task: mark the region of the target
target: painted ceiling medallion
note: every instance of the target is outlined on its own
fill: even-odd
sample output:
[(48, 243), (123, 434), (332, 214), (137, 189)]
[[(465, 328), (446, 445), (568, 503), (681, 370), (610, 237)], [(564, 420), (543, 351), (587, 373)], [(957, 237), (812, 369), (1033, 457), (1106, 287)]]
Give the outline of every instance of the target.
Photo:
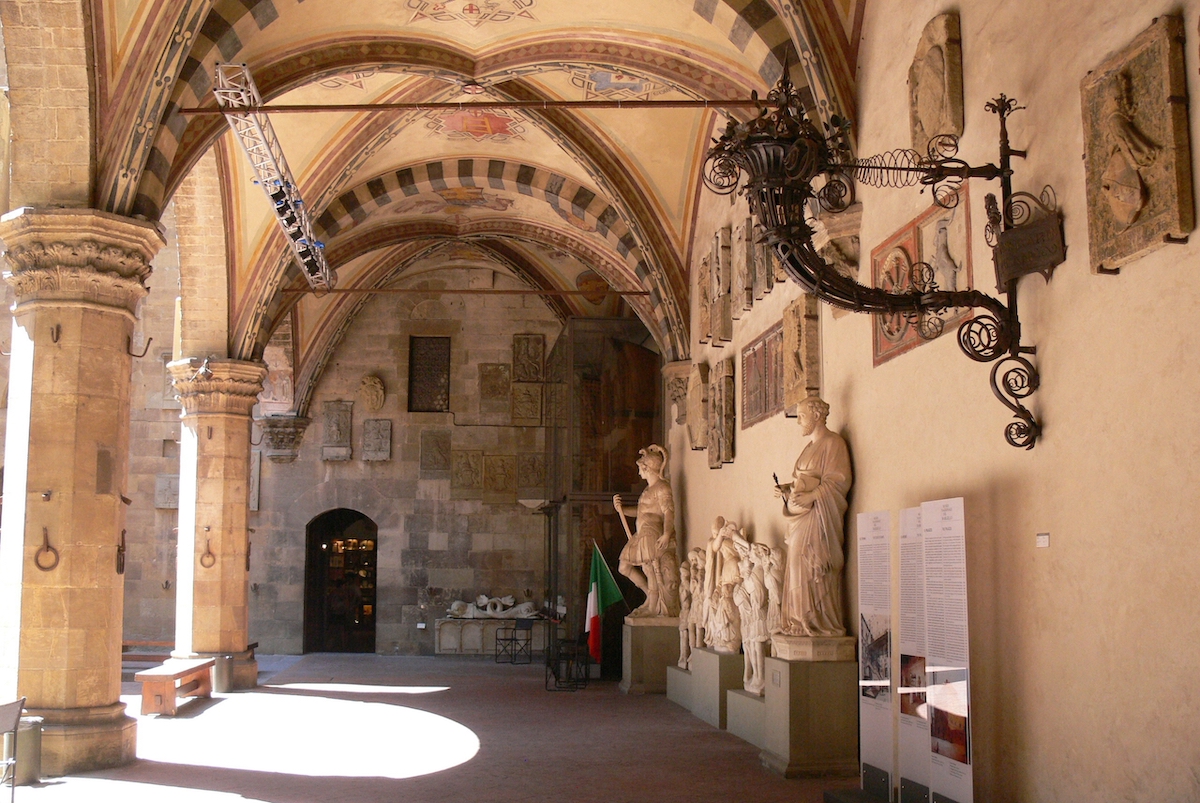
[(448, 0), (444, 2), (434, 2), (430, 0), (407, 0), (407, 7), (414, 12), (410, 23), (428, 19), (437, 22), (465, 22), (473, 27), (478, 27), (488, 22), (501, 23), (520, 18), (532, 21), (536, 19), (531, 12), (536, 0)]
[(461, 109), (447, 112), (432, 111), (427, 114), (426, 127), (436, 134), (441, 134), (451, 139), (472, 139), (477, 142), (488, 140), (496, 142), (505, 142), (511, 139), (522, 140), (525, 129), (523, 116), (511, 111), (499, 110), (481, 110)]
[(632, 100), (647, 100), (670, 91), (670, 87), (662, 83), (644, 77), (623, 72), (582, 68), (570, 69), (572, 85), (583, 89), (585, 99)]

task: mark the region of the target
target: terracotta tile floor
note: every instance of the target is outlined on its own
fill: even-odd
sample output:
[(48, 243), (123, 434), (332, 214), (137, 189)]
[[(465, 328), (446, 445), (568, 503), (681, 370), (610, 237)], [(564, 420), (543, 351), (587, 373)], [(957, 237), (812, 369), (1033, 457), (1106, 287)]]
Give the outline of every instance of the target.
[[(582, 692), (545, 692), (543, 666), (498, 665), (486, 660), (321, 654), (295, 659), (263, 657), (260, 689), (193, 702), (175, 718), (139, 717), (138, 762), (123, 768), (58, 779), (16, 790), (22, 802), (222, 803), (247, 800), (279, 803), (471, 801), (562, 801), (583, 802), (681, 801), (821, 801), (823, 789), (857, 787), (857, 779), (784, 780), (760, 767), (757, 748), (704, 723), (662, 696), (626, 696), (611, 682), (595, 682)], [(136, 715), (140, 704), (137, 684), (124, 684), (130, 714)]]

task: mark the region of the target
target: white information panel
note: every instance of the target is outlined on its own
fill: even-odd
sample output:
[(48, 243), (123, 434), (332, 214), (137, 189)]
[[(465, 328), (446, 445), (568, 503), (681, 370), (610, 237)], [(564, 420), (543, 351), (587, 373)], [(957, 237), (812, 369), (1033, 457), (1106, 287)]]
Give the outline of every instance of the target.
[(969, 661), (964, 511), (962, 498), (922, 503), (920, 514), (923, 536), (926, 636), (925, 682), (930, 735), (930, 768), (929, 783), (931, 803), (973, 803), (970, 732)]
[(860, 738), (864, 785), (870, 780), (889, 789), (895, 776), (890, 678), (891, 656), (891, 583), (890, 548), (891, 512), (860, 513), (857, 518), (860, 630), (859, 664), (860, 668)]
[(925, 574), (921, 507), (901, 510), (900, 533), (900, 593), (898, 640), (900, 655), (898, 690), (900, 701), (899, 742), (900, 803), (928, 800), (929, 790), (931, 741), (925, 688), (926, 645)]

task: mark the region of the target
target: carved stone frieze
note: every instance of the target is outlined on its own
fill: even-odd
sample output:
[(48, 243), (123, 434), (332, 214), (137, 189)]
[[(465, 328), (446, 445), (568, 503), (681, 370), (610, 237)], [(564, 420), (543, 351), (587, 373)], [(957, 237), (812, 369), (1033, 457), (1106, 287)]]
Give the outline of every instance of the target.
[(709, 403), (708, 463), (710, 468), (719, 468), (725, 463), (732, 463), (734, 459), (734, 437), (736, 420), (734, 363), (736, 357), (730, 357), (718, 362), (711, 372)]
[(689, 381), (692, 370), (692, 364), (689, 360), (667, 363), (662, 370), (666, 385), (666, 393), (670, 403), (675, 405), (676, 416), (675, 422), (678, 426), (686, 423), (688, 416), (688, 395)]
[(710, 408), (709, 399), (709, 366), (705, 363), (697, 363), (692, 366), (688, 387), (687, 402), (688, 411), (687, 418), (687, 426), (691, 448), (695, 450), (707, 449), (708, 441)]
[(262, 427), (266, 455), (273, 463), (290, 463), (296, 459), (305, 431), (312, 421), (307, 417), (284, 415), (270, 415), (258, 421)]
[(812, 393), (819, 392), (820, 385), (819, 302), (814, 294), (802, 294), (785, 309), (783, 318), (784, 352), (784, 406), (787, 411), (792, 412), (798, 403)]
[(8, 215), (0, 223), (0, 237), (6, 245), (4, 278), (13, 286), (19, 305), (35, 301), (84, 301), (134, 312), (137, 302), (148, 292), (144, 283), (151, 271), (150, 261), (165, 242), (160, 229), (154, 224), (94, 210), (24, 208)]
[(249, 415), (257, 400), (267, 373), (267, 367), (263, 362), (222, 359), (203, 359), (193, 357), (168, 363), (167, 367), (184, 416), (212, 413)]
[(931, 19), (922, 32), (909, 72), (910, 118), (913, 148), (924, 154), (931, 139), (941, 134), (962, 135), (964, 129), (961, 39), (959, 21), (957, 13), (946, 13)]

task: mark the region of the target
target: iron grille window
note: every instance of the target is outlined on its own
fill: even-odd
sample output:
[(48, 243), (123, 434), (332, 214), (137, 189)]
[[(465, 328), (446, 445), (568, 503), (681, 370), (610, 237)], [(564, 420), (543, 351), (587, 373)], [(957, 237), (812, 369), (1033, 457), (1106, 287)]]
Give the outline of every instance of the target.
[(742, 430), (785, 409), (784, 408), (783, 329), (781, 322), (766, 332), (742, 351)]
[(408, 411), (413, 412), (449, 412), (451, 337), (422, 337), (414, 336), (410, 338)]

